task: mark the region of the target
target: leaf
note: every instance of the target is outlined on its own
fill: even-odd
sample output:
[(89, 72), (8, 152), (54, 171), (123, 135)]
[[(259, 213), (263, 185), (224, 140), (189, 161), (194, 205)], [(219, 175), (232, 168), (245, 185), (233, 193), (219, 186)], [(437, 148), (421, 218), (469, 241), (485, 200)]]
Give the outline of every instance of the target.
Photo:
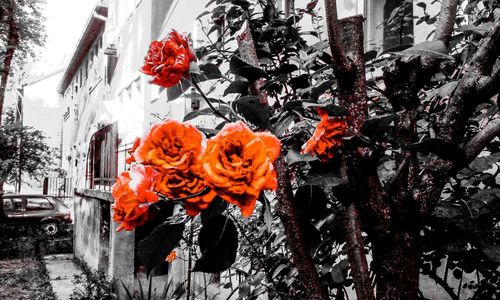
[(330, 89), (334, 81), (332, 80), (325, 80), (323, 81), (322, 81), (318, 84), (312, 87), (310, 93), (310, 98), (314, 99), (312, 100), (317, 100), (319, 97), (321, 95), (329, 89)]
[[(185, 115), (183, 119), (183, 122), (194, 119), (195, 118), (204, 115), (212, 115), (218, 117), (220, 116), (215, 115), (213, 111), (210, 107), (206, 107), (206, 108), (195, 110)], [(224, 115), (228, 114), (231, 110), (229, 106), (225, 105), (219, 105), (215, 108)]]
[(299, 162), (307, 162), (316, 160), (316, 158), (310, 155), (302, 154), (301, 155), (300, 150), (298, 151), (295, 149), (289, 149), (286, 155), (286, 159), (289, 164), (293, 164)]
[(252, 82), (260, 78), (266, 77), (267, 73), (262, 69), (256, 66), (254, 66), (244, 61), (237, 55), (232, 55), (230, 62), (230, 71), (234, 74), (245, 78), (249, 81)]
[(343, 259), (338, 263), (333, 266), (331, 271), (332, 279), (336, 284), (341, 284), (345, 281), (347, 273), (348, 267), (349, 269), (349, 264), (347, 260)]
[(441, 139), (435, 138), (429, 138), (417, 143), (411, 144), (406, 146), (405, 148), (411, 150), (419, 152), (429, 152), (433, 153), (437, 155), (443, 159), (450, 160), (454, 163), (455, 167), (459, 167), (464, 166), (466, 159), (465, 152), (458, 146), (454, 144)]
[(392, 52), (397, 55), (408, 56), (415, 55), (420, 56), (435, 57), (447, 59), (454, 60), (454, 58), (448, 55), (448, 50), (443, 41), (435, 40), (437, 41), (425, 41), (407, 49), (400, 52)]
[(238, 80), (231, 82), (231, 83), (226, 89), (224, 92), (223, 96), (234, 93), (243, 94), (248, 94), (249, 82), (245, 80)]
[(167, 89), (167, 102), (173, 101), (174, 100), (181, 96), (184, 92), (190, 88), (190, 82), (184, 78), (182, 78), (180, 82), (175, 86), (168, 88)]
[(205, 63), (207, 64), (200, 64), (199, 67), (202, 72), (208, 80), (222, 78), (223, 76), (218, 66), (214, 64), (210, 63)]
[(198, 236), (198, 240), (202, 256), (197, 260), (193, 269), (194, 272), (198, 272), (215, 273), (224, 271), (230, 267), (235, 262), (238, 245), (238, 233), (233, 221), (222, 215), (215, 215), (209, 219), (207, 223), (203, 225)]
[(286, 113), (282, 116), (281, 116), (273, 127), (273, 131), (275, 136), (280, 137), (284, 134), (294, 120), (295, 116), (288, 113)]
[(143, 239), (138, 246), (138, 253), (139, 257), (146, 267), (147, 272), (148, 274), (158, 265), (165, 261), (166, 256), (177, 246), (183, 235), (185, 225), (184, 223), (170, 224), (165, 223), (155, 228), (145, 239)]
[(260, 104), (258, 97), (254, 96), (245, 96), (237, 99), (231, 103), (231, 106), (234, 111), (240, 115), (247, 121), (253, 125), (259, 128), (264, 129), (270, 129), (270, 112), (267, 107)]
[(496, 263), (500, 263), (500, 245), (485, 245), (481, 250), (485, 256), (489, 258), (491, 260)]
[(392, 122), (396, 119), (397, 115), (395, 114), (390, 114), (390, 115), (379, 117), (369, 119), (364, 122), (360, 130), (362, 134), (369, 138), (373, 142), (375, 141), (385, 133)]
[(201, 211), (200, 215), (201, 221), (203, 225), (207, 223), (213, 216), (220, 215), (225, 211), (228, 206), (228, 203), (218, 196), (217, 195), (207, 209)]
[(299, 217), (305, 220), (309, 221), (315, 219), (322, 218), (327, 210), (327, 204), (328, 200), (323, 188), (317, 185), (301, 185), (297, 190), (294, 197), (294, 204), (297, 210)]
[(493, 165), (499, 161), (500, 159), (500, 153), (495, 153), (493, 154), (476, 158), (475, 160), (470, 163), (469, 167), (472, 171), (477, 173), (479, 172), (483, 172), (493, 167)]
[(327, 110), (329, 116), (338, 117), (345, 116), (348, 114), (348, 110), (346, 107), (337, 105), (330, 103), (320, 103), (322, 104), (307, 102), (303, 102), (303, 107), (306, 108), (310, 108), (314, 107), (317, 108), (321, 108)]
[(262, 212), (262, 216), (267, 227), (268, 231), (271, 231), (273, 218), (272, 216), (271, 205), (264, 193), (261, 193), (259, 197), (259, 201), (262, 203), (263, 207)]
[(309, 74), (303, 74), (298, 76), (290, 78), (290, 85), (294, 90), (299, 89), (304, 89), (309, 87), (310, 86), (309, 81)]

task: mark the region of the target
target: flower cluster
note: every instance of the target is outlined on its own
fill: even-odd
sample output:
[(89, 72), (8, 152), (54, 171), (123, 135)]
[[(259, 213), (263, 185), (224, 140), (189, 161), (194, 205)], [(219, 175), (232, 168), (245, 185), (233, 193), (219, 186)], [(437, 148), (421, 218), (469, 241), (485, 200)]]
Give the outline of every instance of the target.
[(172, 30), (166, 39), (158, 41), (153, 41), (150, 45), (149, 50), (145, 58), (144, 64), (141, 70), (144, 73), (153, 77), (153, 79), (150, 83), (158, 85), (166, 88), (174, 86), (180, 81), (182, 77), (189, 77), (189, 73), (190, 63), (197, 60), (191, 49), (187, 38), (181, 35), (177, 31)]
[(115, 200), (113, 205), (114, 213), (114, 220), (122, 225), (116, 230), (132, 230), (137, 226), (145, 224), (147, 220), (147, 212), (151, 204), (158, 201), (158, 195), (151, 190), (158, 175), (154, 169), (148, 166), (138, 165), (133, 165), (130, 170), (122, 173), (118, 177), (112, 189), (112, 195)]
[(303, 147), (301, 153), (306, 154), (315, 154), (319, 159), (324, 161), (333, 158), (335, 150), (339, 148), (342, 144), (342, 138), (345, 134), (347, 127), (345, 121), (337, 118), (329, 118), (327, 110), (321, 109), (317, 109), (318, 113), (320, 116), (321, 120), (318, 124), (312, 136)]
[(154, 125), (144, 138), (136, 140), (127, 161), (133, 164), (130, 170), (121, 174), (113, 188), (115, 221), (122, 223), (120, 229), (130, 230), (145, 223), (148, 216), (147, 210), (148, 204), (158, 201), (158, 193), (169, 199), (183, 199), (187, 215), (194, 216), (208, 207), (216, 195), (240, 208), (244, 216), (250, 216), (261, 191), (265, 189), (276, 189), (277, 183), (273, 163), (279, 155), (281, 146), (279, 140), (268, 133), (255, 133), (242, 122), (227, 125), (214, 137), (208, 140), (206, 150), (202, 146), (202, 134), (192, 125), (171, 120), (167, 120), (159, 124)]

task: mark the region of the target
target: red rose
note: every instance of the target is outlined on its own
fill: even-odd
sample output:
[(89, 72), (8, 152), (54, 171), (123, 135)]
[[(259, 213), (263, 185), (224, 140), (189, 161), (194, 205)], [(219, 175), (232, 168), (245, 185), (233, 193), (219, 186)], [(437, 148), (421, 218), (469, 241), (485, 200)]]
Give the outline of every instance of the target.
[(182, 77), (189, 77), (189, 69), (191, 61), (196, 61), (196, 57), (191, 50), (187, 38), (172, 30), (169, 35), (165, 40), (157, 41), (153, 41), (146, 56), (141, 72), (154, 77), (150, 83), (158, 85), (166, 88), (174, 86), (180, 81)]
[(202, 157), (202, 162), (205, 181), (222, 199), (239, 207), (243, 216), (247, 217), (251, 215), (260, 192), (265, 189), (276, 189), (277, 185), (276, 173), (273, 167), (273, 163), (280, 154), (281, 147), (280, 140), (268, 133), (255, 133), (242, 122), (228, 124), (213, 138), (208, 141), (207, 148)]
[(121, 223), (117, 231), (126, 230), (132, 230), (138, 226), (144, 225), (148, 219), (148, 211), (149, 205), (158, 201), (158, 195), (152, 191), (153, 185), (157, 176), (157, 172), (152, 167), (140, 165), (134, 165), (127, 171), (123, 172), (117, 177), (116, 182), (112, 188), (112, 195), (115, 201), (113, 205), (114, 215), (114, 221)]
[(202, 135), (193, 125), (172, 120), (167, 120), (161, 123), (153, 125), (147, 136), (143, 138), (134, 153), (135, 160), (139, 163), (152, 166), (158, 171), (162, 173), (187, 172), (197, 165), (198, 160), (202, 150), (201, 142), (202, 140)]
[(327, 160), (333, 158), (335, 150), (342, 145), (342, 138), (345, 134), (347, 127), (345, 121), (337, 118), (330, 119), (326, 110), (320, 109), (317, 110), (322, 120), (318, 124), (311, 138), (304, 145), (301, 152), (302, 154), (313, 153), (321, 160)]
[(128, 164), (132, 164), (130, 163), (136, 162), (134, 154), (135, 151), (140, 144), (141, 141), (140, 138), (137, 137), (134, 142), (133, 147), (131, 149), (127, 151), (129, 155), (130, 156), (126, 159), (126, 163)]

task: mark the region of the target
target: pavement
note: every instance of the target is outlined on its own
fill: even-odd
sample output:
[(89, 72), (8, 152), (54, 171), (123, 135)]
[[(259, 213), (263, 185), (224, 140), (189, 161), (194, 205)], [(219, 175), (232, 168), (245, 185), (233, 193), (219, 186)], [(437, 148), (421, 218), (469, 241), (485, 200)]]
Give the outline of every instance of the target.
[(83, 274), (80, 268), (74, 263), (73, 258), (73, 254), (56, 254), (52, 255), (48, 255), (44, 257), (44, 261), (53, 291), (57, 299), (61, 300), (65, 300), (70, 299), (70, 295), (72, 294), (75, 287), (73, 280), (75, 275), (81, 275)]

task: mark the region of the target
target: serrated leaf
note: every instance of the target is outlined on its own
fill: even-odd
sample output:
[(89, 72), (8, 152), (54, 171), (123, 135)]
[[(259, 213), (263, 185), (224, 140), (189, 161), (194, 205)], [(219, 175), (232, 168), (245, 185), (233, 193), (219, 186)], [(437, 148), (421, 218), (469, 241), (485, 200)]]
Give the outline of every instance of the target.
[(140, 259), (144, 264), (148, 274), (158, 265), (165, 261), (166, 256), (177, 246), (183, 235), (185, 224), (183, 223), (178, 223), (176, 224), (163, 224), (154, 229), (148, 236), (139, 243), (138, 248), (138, 254)]
[(225, 96), (229, 94), (236, 93), (245, 95), (248, 93), (249, 83), (248, 81), (244, 80), (238, 80), (231, 82), (231, 83), (226, 89), (224, 92), (223, 96)]
[(215, 273), (225, 271), (235, 262), (238, 245), (238, 233), (233, 221), (222, 215), (215, 215), (209, 219), (207, 223), (203, 225), (198, 236), (198, 241), (202, 255), (196, 262), (193, 271), (198, 272)]

